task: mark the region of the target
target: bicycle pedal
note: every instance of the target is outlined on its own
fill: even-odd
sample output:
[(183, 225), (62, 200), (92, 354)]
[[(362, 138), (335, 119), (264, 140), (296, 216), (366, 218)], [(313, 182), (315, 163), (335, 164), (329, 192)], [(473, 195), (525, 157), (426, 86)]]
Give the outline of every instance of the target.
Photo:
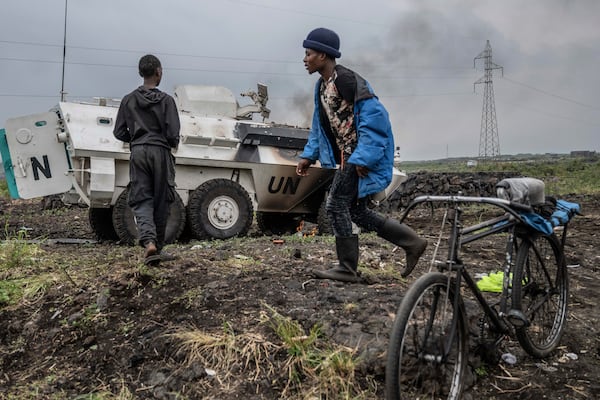
[(523, 312), (517, 309), (511, 309), (506, 315), (507, 320), (515, 327), (517, 328), (521, 328), (529, 325), (529, 322), (527, 318)]

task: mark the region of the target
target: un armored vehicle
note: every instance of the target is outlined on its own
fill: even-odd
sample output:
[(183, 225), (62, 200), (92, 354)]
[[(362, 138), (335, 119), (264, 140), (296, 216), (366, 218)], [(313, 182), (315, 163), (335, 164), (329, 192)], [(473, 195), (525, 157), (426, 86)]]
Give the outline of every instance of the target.
[[(177, 200), (171, 206), (166, 239), (168, 243), (176, 241), (184, 231), (194, 239), (223, 239), (246, 234), (255, 218), (259, 229), (268, 234), (281, 234), (293, 232), (302, 220), (316, 223), (320, 233), (328, 233), (330, 228), (324, 210), (324, 200), (335, 170), (322, 168), (317, 163), (306, 177), (297, 177), (295, 167), (308, 135), (307, 129), (264, 122), (269, 116), (267, 87), (259, 84), (257, 92), (252, 91), (241, 94), (252, 99), (253, 103), (241, 107), (230, 90), (223, 87), (183, 85), (175, 88), (174, 95), (181, 121), (181, 143), (175, 152)], [(89, 223), (99, 239), (135, 243), (137, 235), (133, 214), (127, 203), (129, 176), (129, 145), (116, 140), (112, 134), (118, 108), (118, 101), (100, 98), (92, 102), (61, 102), (49, 112), (9, 119), (0, 135), (0, 146), (7, 181), (12, 198), (28, 199), (60, 194), (63, 203), (89, 206)], [(382, 196), (390, 195), (405, 179), (405, 175), (395, 169), (393, 181)], [(262, 121), (254, 121), (255, 114), (262, 116)]]

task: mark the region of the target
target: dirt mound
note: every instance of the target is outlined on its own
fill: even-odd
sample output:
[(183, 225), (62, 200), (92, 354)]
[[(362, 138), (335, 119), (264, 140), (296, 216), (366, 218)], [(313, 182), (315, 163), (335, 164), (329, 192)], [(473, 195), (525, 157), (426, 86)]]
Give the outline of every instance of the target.
[[(420, 264), (409, 279), (401, 279), (399, 273), (405, 254), (373, 234), (362, 234), (360, 268), (368, 284), (343, 284), (312, 279), (310, 271), (335, 259), (333, 239), (328, 236), (285, 235), (283, 243), (257, 234), (225, 241), (193, 242), (169, 246), (167, 250), (180, 258), (157, 268), (143, 268), (140, 249), (111, 242), (97, 243), (89, 227), (86, 208), (60, 208), (42, 211), (40, 202), (16, 201), (0, 204), (6, 232), (12, 238), (19, 229), (27, 231), (29, 239), (40, 239), (32, 271), (47, 275), (51, 283), (14, 307), (3, 304), (0, 310), (0, 398), (70, 398), (95, 393), (100, 398), (227, 399), (320, 398), (300, 383), (311, 376), (289, 376), (290, 349), (273, 328), (274, 317), (296, 322), (307, 339), (314, 327), (319, 327), (321, 342), (344, 349), (357, 358), (348, 380), (354, 382), (353, 398), (383, 398), (385, 352), (396, 309), (408, 285), (427, 269)], [(471, 384), (464, 398), (507, 399), (591, 399), (600, 397), (600, 334), (596, 297), (599, 292), (600, 198), (571, 199), (581, 202), (584, 215), (576, 218), (571, 227), (566, 253), (571, 277), (568, 325), (559, 350), (543, 361), (528, 357), (513, 340), (504, 341), (500, 350), (516, 355), (516, 365), (474, 363)], [(244, 357), (228, 358), (227, 351), (218, 357), (197, 353), (186, 347), (183, 332), (203, 333), (222, 349), (248, 349)], [(490, 252), (487, 242), (471, 248), (483, 265), (492, 264), (498, 253)], [(436, 223), (424, 216), (412, 225), (432, 241)], [(330, 392), (328, 399), (340, 398)]]

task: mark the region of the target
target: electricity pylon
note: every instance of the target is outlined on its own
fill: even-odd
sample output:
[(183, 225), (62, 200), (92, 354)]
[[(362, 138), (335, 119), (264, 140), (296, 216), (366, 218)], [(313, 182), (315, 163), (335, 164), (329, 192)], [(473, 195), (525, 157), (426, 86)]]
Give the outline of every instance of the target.
[(487, 40), (486, 47), (478, 56), (474, 58), (474, 68), (477, 59), (484, 59), (484, 76), (478, 79), (473, 85), (485, 83), (484, 90), (479, 150), (479, 158), (484, 161), (490, 158), (493, 159), (500, 155), (498, 129), (496, 115), (492, 76), (493, 69), (499, 69), (503, 71), (503, 67), (492, 62), (492, 50), (489, 40)]

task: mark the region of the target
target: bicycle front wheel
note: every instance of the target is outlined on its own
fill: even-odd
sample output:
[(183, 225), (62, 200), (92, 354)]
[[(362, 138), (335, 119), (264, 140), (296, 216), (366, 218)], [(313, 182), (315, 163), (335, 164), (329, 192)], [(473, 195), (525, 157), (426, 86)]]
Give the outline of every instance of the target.
[(467, 323), (463, 304), (459, 297), (456, 309), (453, 304), (456, 293), (448, 276), (438, 272), (432, 272), (422, 276), (410, 287), (399, 306), (391, 334), (388, 349), (386, 372), (386, 400), (411, 399), (459, 399), (462, 389), (462, 379), (467, 363)]
[(512, 286), (512, 306), (523, 313), (527, 322), (524, 326), (516, 328), (517, 339), (526, 352), (535, 357), (547, 357), (558, 345), (563, 333), (567, 315), (568, 291), (568, 275), (562, 249), (558, 240), (555, 235), (548, 236), (540, 235), (531, 240), (524, 240), (518, 251)]

